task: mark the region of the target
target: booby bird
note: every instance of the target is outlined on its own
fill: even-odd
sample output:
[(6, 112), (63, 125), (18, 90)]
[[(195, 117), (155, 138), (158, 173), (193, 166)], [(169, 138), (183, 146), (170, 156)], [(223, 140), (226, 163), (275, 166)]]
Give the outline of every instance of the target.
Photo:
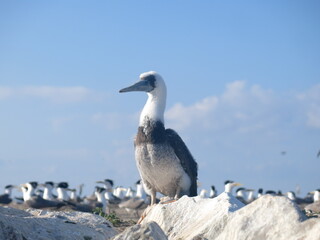
[(241, 186), (241, 183), (235, 182), (230, 180), (226, 180), (228, 181), (225, 181), (224, 186), (225, 184), (225, 192), (227, 193), (231, 193), (232, 195), (232, 189), (236, 186)]
[(140, 81), (126, 88), (121, 89), (119, 93), (137, 91), (142, 91), (147, 93), (148, 99), (142, 111), (140, 116), (138, 132), (134, 141), (135, 149), (135, 156), (138, 169), (146, 191), (151, 197), (151, 205), (156, 203), (156, 193), (159, 192), (172, 199), (176, 199), (184, 195), (193, 196), (197, 196), (197, 164), (183, 141), (177, 133), (171, 129), (165, 129), (164, 124), (164, 114), (166, 103), (166, 86), (164, 81), (160, 75), (153, 71), (140, 74)]
[(4, 194), (1, 194), (0, 197), (0, 204), (10, 204), (8, 203), (12, 202), (11, 193), (12, 195), (12, 190), (13, 188), (17, 188), (17, 186), (13, 185), (7, 185), (6, 187), (5, 185), (5, 190)]

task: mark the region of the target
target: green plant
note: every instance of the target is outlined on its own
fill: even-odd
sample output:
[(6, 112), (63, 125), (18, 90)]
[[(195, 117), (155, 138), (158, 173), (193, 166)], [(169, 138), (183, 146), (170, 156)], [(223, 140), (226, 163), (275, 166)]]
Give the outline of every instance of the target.
[(100, 216), (104, 218), (110, 222), (115, 226), (120, 224), (122, 222), (118, 216), (117, 216), (115, 212), (113, 212), (109, 214), (104, 213), (102, 209), (103, 208), (95, 208), (93, 211), (93, 213)]

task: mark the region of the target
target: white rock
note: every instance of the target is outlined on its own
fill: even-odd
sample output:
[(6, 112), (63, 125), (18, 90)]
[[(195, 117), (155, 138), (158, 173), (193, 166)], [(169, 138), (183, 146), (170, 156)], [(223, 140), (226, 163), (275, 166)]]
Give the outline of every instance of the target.
[(253, 239), (258, 240), (273, 239), (277, 240), (298, 239), (310, 239), (320, 240), (320, 219), (308, 220), (305, 215), (301, 212), (297, 205), (287, 198), (277, 196), (265, 195), (250, 204), (235, 212), (228, 222), (223, 231), (217, 239)]
[(177, 201), (172, 203), (163, 205), (159, 204), (151, 207), (148, 214), (142, 222), (146, 223), (154, 221), (161, 227), (169, 239), (218, 239), (222, 240), (229, 239), (235, 239), (239, 240), (244, 239), (275, 239), (280, 240), (295, 239), (320, 240), (320, 218), (307, 220), (305, 216), (294, 203), (285, 197), (281, 197), (266, 195), (251, 203), (245, 206), (230, 194), (223, 193), (213, 199), (203, 199), (196, 197), (191, 198), (184, 196)]
[(83, 240), (86, 239), (91, 240), (100, 239), (102, 240), (109, 239), (117, 234), (117, 232), (107, 220), (99, 216), (90, 213), (76, 212), (51, 212), (44, 210), (29, 209), (26, 211), (9, 208), (0, 207), (0, 239), (31, 239), (35, 240), (40, 239), (57, 239), (72, 240), (79, 239)]
[[(223, 226), (226, 224), (229, 217), (233, 212), (244, 206), (245, 205), (230, 194), (224, 193), (213, 199), (205, 199), (198, 197), (194, 197), (192, 198), (184, 196), (177, 201), (169, 204), (159, 204), (151, 207), (150, 211), (142, 222), (143, 223), (154, 221), (162, 228), (169, 239), (192, 239), (199, 235), (210, 236), (212, 240), (215, 237), (223, 230)], [(210, 231), (210, 235), (206, 234)]]
[(163, 231), (162, 230), (158, 225), (158, 224), (154, 222), (150, 222), (148, 223), (139, 225), (135, 225), (129, 228), (128, 228), (123, 232), (112, 239), (113, 240), (138, 240), (142, 239), (155, 240), (166, 240), (167, 238)]

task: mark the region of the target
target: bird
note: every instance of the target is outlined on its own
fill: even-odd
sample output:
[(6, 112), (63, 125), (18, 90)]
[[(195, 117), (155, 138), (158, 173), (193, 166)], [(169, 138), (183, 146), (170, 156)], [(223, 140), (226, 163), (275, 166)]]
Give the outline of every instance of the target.
[(94, 205), (95, 209), (97, 207), (102, 208), (102, 210), (105, 214), (107, 211), (107, 205), (108, 201), (106, 200), (105, 195), (106, 189), (104, 187), (100, 187), (96, 186), (95, 189), (95, 194), (97, 198), (97, 202)]
[(246, 189), (246, 192), (248, 192), (246, 202), (246, 204), (248, 204), (252, 202), (256, 199), (254, 196), (254, 191), (256, 190), (252, 189)]
[(320, 189), (317, 189), (309, 193), (313, 194), (313, 203), (311, 203), (307, 205), (306, 205), (304, 209), (307, 211), (315, 212), (316, 213), (320, 213)]
[(159, 192), (173, 200), (177, 199), (184, 195), (193, 196), (197, 196), (197, 184), (198, 166), (186, 145), (176, 131), (169, 129), (165, 129), (164, 122), (164, 113), (166, 105), (166, 96), (167, 94), (166, 85), (162, 77), (155, 71), (141, 73), (139, 81), (134, 84), (119, 91), (120, 93), (136, 91), (142, 91), (147, 93), (148, 97), (147, 101), (140, 115), (138, 131), (134, 141), (135, 151), (135, 157), (138, 170), (146, 191), (151, 197), (151, 205), (156, 204), (156, 193)]
[(215, 198), (217, 195), (217, 191), (214, 185), (212, 185), (210, 189), (209, 198)]
[(224, 183), (225, 188), (225, 192), (228, 193), (232, 194), (232, 189), (236, 186), (241, 186), (241, 183), (235, 182), (231, 180), (226, 180)]
[(236, 191), (236, 198), (243, 203), (246, 204), (246, 200), (247, 196), (245, 195), (246, 189), (242, 187), (240, 189), (239, 187)]
[(70, 199), (69, 194), (68, 196), (67, 192), (69, 185), (67, 182), (61, 182), (57, 184), (56, 188), (57, 194), (58, 192), (58, 196), (57, 198), (61, 201), (66, 201)]
[(147, 204), (147, 197), (140, 179), (136, 183), (136, 194), (134, 197), (122, 202), (118, 205), (119, 207), (124, 209), (128, 212), (135, 212), (136, 215), (138, 215), (138, 210), (146, 208)]
[(207, 198), (207, 190), (206, 189), (202, 189), (199, 194), (199, 197), (202, 198)]
[(52, 192), (52, 191), (54, 188), (54, 183), (52, 181), (48, 181), (43, 184), (39, 184), (44, 187), (43, 198), (47, 200), (51, 200), (55, 198)]
[(61, 207), (66, 205), (65, 203), (56, 201), (47, 200), (38, 195), (35, 195), (34, 193), (38, 185), (38, 183), (33, 181), (34, 182), (28, 182), (24, 184), (21, 185), (21, 188), (23, 192), (24, 204), (29, 207), (34, 208), (40, 209), (43, 208), (55, 208), (59, 209)]
[(104, 187), (106, 190), (105, 194), (105, 198), (107, 199), (110, 204), (117, 204), (121, 202), (121, 201), (122, 200), (113, 194), (114, 188), (113, 190), (114, 182), (114, 181), (110, 179), (106, 179), (102, 181), (96, 181), (96, 183), (100, 183), (104, 185)]
[(10, 204), (8, 203), (12, 202), (12, 200), (11, 196), (12, 190), (13, 188), (17, 188), (17, 186), (13, 185), (7, 185), (6, 187), (5, 185), (5, 190), (4, 194), (1, 194), (0, 197), (0, 204)]
[(262, 195), (263, 197), (263, 190), (264, 189), (260, 188), (258, 190), (257, 198), (261, 197)]

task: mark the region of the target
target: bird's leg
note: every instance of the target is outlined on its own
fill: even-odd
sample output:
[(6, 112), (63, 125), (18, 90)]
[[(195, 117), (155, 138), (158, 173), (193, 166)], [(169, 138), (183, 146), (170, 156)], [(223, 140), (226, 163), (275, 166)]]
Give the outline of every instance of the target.
[(152, 191), (151, 198), (151, 204), (149, 205), (153, 205), (156, 204), (156, 192)]
[(181, 191), (181, 187), (178, 187), (174, 198), (176, 200), (180, 198)]
[(154, 204), (155, 206), (156, 202), (156, 193), (157, 192), (153, 191), (151, 193), (151, 202), (149, 206), (145, 209), (137, 223), (138, 224), (140, 224), (147, 215), (151, 209)]

